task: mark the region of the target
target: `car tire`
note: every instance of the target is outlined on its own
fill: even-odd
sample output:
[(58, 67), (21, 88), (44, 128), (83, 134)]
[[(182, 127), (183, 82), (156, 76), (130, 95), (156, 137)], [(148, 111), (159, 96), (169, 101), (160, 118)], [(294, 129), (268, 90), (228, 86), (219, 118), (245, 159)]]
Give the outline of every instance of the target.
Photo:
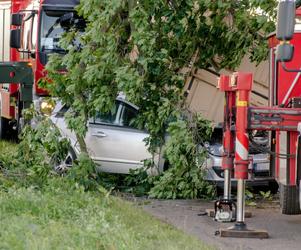
[(59, 174), (63, 174), (67, 172), (73, 166), (74, 162), (77, 158), (77, 157), (73, 149), (71, 148), (70, 148), (65, 158), (61, 160), (58, 161), (57, 159), (52, 159), (52, 165), (55, 172)]
[(292, 215), (299, 214), (301, 213), (300, 209), (299, 200), (299, 187), (296, 186), (280, 184), (280, 205), (282, 214)]

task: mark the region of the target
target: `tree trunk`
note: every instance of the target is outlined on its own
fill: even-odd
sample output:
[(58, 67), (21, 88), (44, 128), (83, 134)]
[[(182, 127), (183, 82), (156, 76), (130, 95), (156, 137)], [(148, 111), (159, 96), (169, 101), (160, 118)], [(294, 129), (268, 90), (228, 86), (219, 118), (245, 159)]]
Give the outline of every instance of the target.
[[(84, 139), (84, 136), (81, 135), (75, 131), (76, 137), (79, 144), (81, 153), (83, 153), (88, 154), (87, 147), (86, 143)], [(83, 103), (87, 102), (86, 101), (85, 98), (86, 97), (81, 94), (77, 94), (77, 98)], [(83, 120), (87, 123), (85, 125), (86, 127), (86, 132), (87, 130), (87, 125), (88, 117), (87, 112), (84, 112), (85, 119)]]
[(77, 140), (79, 144), (81, 153), (85, 153), (88, 154), (87, 147), (83, 136), (82, 136), (77, 133), (75, 133), (76, 135)]

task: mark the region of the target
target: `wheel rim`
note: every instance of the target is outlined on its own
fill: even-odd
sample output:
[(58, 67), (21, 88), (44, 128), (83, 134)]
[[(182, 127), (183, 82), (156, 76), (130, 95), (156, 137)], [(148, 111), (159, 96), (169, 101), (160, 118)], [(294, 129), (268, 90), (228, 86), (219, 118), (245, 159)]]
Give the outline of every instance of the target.
[(67, 155), (63, 160), (56, 162), (56, 163), (54, 167), (54, 170), (59, 173), (64, 173), (68, 171), (73, 165), (74, 160), (72, 155), (69, 151)]

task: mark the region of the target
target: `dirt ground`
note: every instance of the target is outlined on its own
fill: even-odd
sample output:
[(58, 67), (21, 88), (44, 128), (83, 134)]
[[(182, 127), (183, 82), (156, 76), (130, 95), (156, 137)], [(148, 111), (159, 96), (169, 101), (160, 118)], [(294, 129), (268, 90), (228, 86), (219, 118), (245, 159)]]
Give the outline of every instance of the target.
[(209, 208), (213, 208), (213, 202), (209, 202), (198, 200), (163, 200), (141, 199), (134, 199), (135, 204), (141, 207), (146, 211), (163, 221), (173, 225), (189, 234), (196, 236), (201, 240), (219, 249), (267, 249), (278, 250), (301, 249), (301, 215), (281, 215), (277, 202), (263, 204), (261, 208), (247, 207), (248, 211), (252, 212), (252, 218), (247, 218), (246, 222), (249, 229), (263, 229), (268, 231), (270, 239), (252, 239), (222, 238), (214, 233), (221, 228), (226, 228), (231, 226), (235, 223), (220, 223), (216, 222), (211, 218), (207, 216), (202, 216), (199, 214)]

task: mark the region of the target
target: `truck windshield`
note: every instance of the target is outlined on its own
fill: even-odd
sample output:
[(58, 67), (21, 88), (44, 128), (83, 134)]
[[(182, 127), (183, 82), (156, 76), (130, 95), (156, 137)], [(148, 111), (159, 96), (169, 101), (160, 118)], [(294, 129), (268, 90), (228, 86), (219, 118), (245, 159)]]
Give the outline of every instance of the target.
[(64, 31), (60, 24), (60, 17), (66, 13), (66, 11), (54, 10), (45, 10), (42, 12), (41, 21), (41, 27), (40, 44), (40, 48), (41, 52), (50, 53), (54, 52), (57, 53), (65, 53), (65, 52), (61, 47), (60, 49), (59, 42), (61, 37)]

